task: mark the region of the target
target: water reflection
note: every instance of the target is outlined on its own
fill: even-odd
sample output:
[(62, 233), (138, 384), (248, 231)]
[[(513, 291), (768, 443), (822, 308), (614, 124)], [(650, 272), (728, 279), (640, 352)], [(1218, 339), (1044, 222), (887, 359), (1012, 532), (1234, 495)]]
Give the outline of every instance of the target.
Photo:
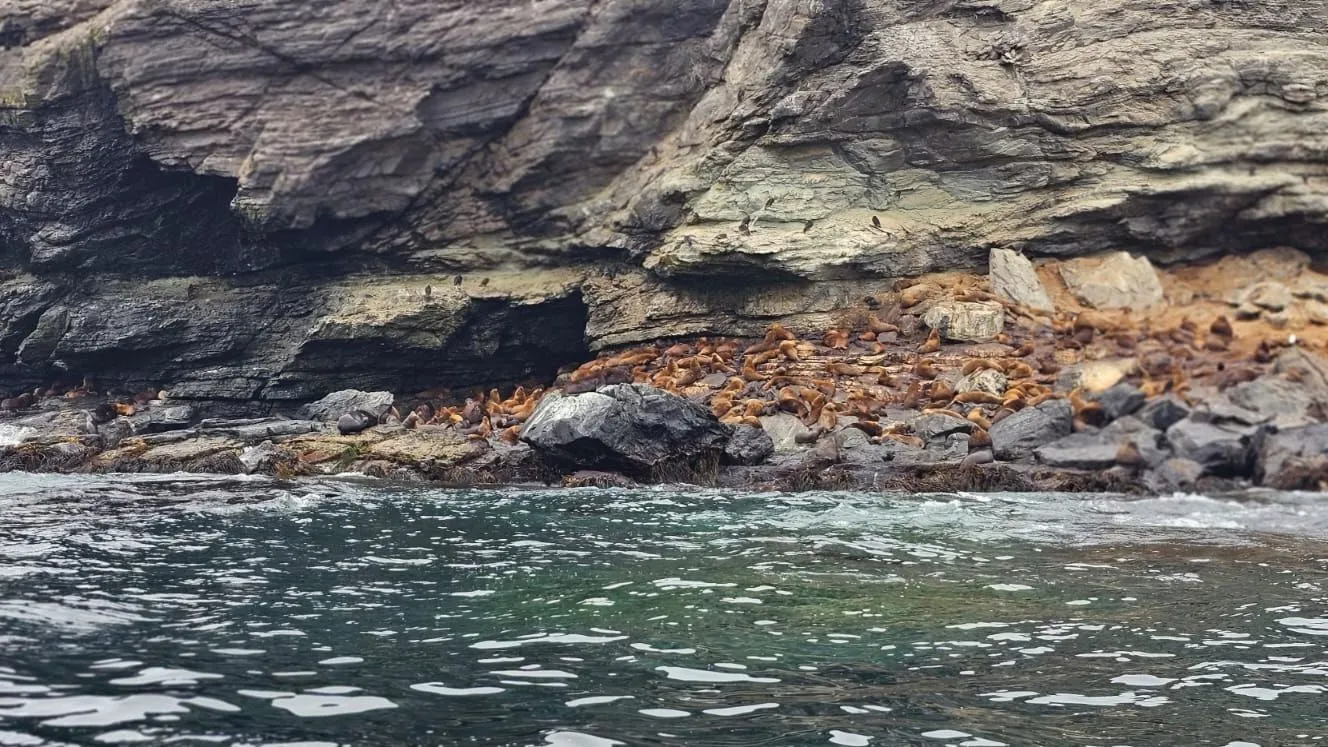
[(0, 486), (0, 745), (85, 743), (602, 745), (645, 744), (1025, 745), (1310, 743), (1325, 724), (1328, 624), (1321, 581), (1328, 552), (1328, 508), (1304, 496), (1263, 496), (1243, 501), (1183, 496), (1143, 501), (1065, 496), (961, 496), (728, 495), (695, 491), (444, 492), (385, 488), (346, 481), (298, 484), (178, 477), (120, 479), (7, 476)]

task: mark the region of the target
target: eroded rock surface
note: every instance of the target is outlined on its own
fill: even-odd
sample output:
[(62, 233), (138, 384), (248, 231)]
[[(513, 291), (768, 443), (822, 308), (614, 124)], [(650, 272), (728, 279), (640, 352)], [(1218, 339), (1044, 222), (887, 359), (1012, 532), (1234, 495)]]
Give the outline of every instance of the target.
[[(1203, 3), (1000, 0), (987, 3), (765, 0), (549, 0), (538, 3), (255, 0), (10, 0), (0, 11), (0, 265), (7, 277), (0, 305), (0, 383), (15, 391), (93, 372), (119, 387), (167, 386), (175, 398), (246, 403), (309, 401), (337, 389), (466, 387), (544, 377), (595, 348), (687, 334), (750, 334), (781, 318), (821, 325), (847, 301), (879, 296), (881, 279), (984, 264), (991, 249), (1019, 248), (1032, 258), (1124, 250), (1162, 262), (1255, 247), (1270, 236), (1308, 250), (1324, 249), (1328, 212), (1325, 14), (1319, 0)], [(1328, 319), (1309, 288), (1305, 313)]]

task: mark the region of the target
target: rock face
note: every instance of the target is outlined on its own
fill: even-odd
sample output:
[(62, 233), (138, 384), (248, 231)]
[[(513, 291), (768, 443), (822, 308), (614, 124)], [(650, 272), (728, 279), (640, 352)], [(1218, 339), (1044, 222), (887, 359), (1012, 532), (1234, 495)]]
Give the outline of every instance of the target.
[(622, 384), (603, 387), (599, 391), (570, 396), (549, 395), (535, 410), (521, 432), (521, 439), (550, 460), (578, 468), (618, 470), (633, 476), (656, 479), (668, 479), (668, 468), (695, 469), (708, 457), (716, 462), (734, 435), (731, 428), (718, 422), (707, 409), (685, 399), (642, 384)]
[[(1308, 250), (1328, 247), (1328, 183), (1321, 176), (1328, 151), (1328, 107), (1323, 107), (1328, 15), (1317, 0), (1228, 3), (1072, 0), (896, 3), (885, 0), (547, 0), (541, 3), (329, 0), (312, 13), (304, 0), (16, 0), (0, 11), (0, 386), (13, 391), (91, 371), (119, 387), (167, 386), (178, 398), (277, 403), (313, 399), (337, 389), (464, 387), (545, 376), (592, 348), (683, 334), (750, 332), (789, 315), (812, 319), (871, 292), (873, 280), (982, 264), (993, 247), (1052, 257), (1122, 249), (1165, 261), (1248, 247), (1270, 234)], [(1128, 298), (1156, 300), (1155, 287), (1139, 287)]]

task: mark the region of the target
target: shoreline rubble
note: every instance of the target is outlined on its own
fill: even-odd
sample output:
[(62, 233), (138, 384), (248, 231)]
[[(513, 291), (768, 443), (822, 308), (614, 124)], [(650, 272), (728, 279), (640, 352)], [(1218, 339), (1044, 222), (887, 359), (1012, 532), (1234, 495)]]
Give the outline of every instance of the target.
[(958, 272), (902, 280), (889, 297), (870, 297), (843, 311), (840, 324), (827, 330), (792, 330), (773, 322), (761, 340), (698, 336), (608, 353), (562, 373), (553, 384), (484, 394), (426, 393), (402, 400), (386, 392), (339, 391), (301, 408), (296, 418), (199, 419), (192, 404), (158, 391), (118, 397), (97, 393), (94, 386), (18, 395), (0, 403), (11, 444), (0, 448), (0, 469), (57, 472), (196, 472), (264, 474), (286, 477), (356, 472), (378, 477), (458, 486), (531, 483), (614, 486), (667, 482), (762, 490), (1039, 491), (1155, 493), (1252, 487), (1319, 490), (1328, 482), (1328, 365), (1317, 353), (1328, 348), (1328, 279), (1282, 249), (1156, 272), (1146, 259), (1120, 254), (1035, 265), (1016, 253), (993, 249), (991, 277)]

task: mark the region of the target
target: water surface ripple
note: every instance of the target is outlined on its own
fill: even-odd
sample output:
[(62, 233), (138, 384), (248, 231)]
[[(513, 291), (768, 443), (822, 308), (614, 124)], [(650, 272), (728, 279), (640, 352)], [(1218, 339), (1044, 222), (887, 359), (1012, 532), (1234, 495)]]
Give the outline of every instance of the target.
[(735, 494), (700, 490), (441, 491), (344, 480), (302, 483), (174, 476), (105, 478), (5, 475), (0, 487), (0, 746), (96, 744), (337, 745), (935, 745), (1212, 745), (1233, 747), (1322, 744), (1328, 734), (1328, 617), (1323, 586), (1328, 555), (1328, 501), (1304, 494), (1138, 499), (1060, 495)]

